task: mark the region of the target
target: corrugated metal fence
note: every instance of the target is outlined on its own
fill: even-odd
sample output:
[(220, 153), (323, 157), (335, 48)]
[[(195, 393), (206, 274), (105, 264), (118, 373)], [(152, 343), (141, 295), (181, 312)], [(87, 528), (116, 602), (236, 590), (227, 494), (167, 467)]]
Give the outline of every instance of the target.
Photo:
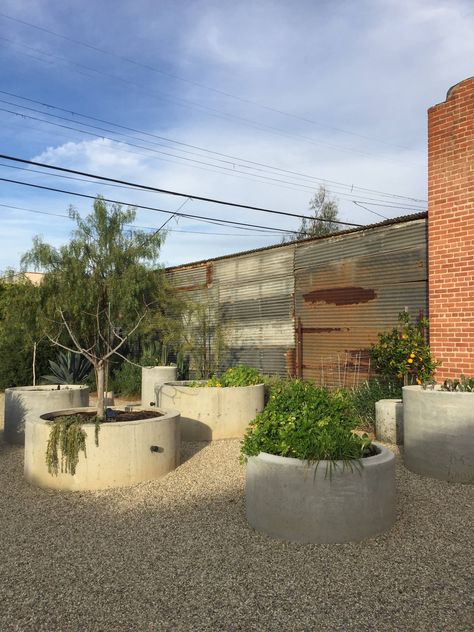
[(370, 370), (367, 349), (377, 338), (377, 333), (396, 325), (398, 313), (407, 307), (412, 314), (427, 313), (426, 218), (417, 218), (373, 227), (324, 238), (287, 244), (169, 269), (168, 273), (178, 287), (195, 300), (208, 301), (220, 314), (227, 332), (226, 341), (228, 349), (223, 358), (223, 367), (243, 363), (256, 367), (265, 373), (280, 375), (294, 374), (330, 385), (350, 385), (366, 378)]

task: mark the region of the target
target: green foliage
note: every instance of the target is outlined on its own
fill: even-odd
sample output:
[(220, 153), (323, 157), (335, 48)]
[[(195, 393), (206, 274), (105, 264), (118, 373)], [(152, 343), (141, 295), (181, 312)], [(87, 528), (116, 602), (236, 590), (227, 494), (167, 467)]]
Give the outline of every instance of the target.
[(408, 312), (401, 312), (398, 317), (399, 325), (388, 332), (379, 334), (377, 343), (370, 348), (370, 355), (375, 371), (384, 377), (405, 385), (414, 383), (421, 384), (432, 380), (435, 369), (439, 364), (432, 357), (427, 340), (428, 330), (428, 322), (427, 318), (419, 317), (414, 324)]
[(449, 379), (445, 380), (441, 387), (441, 391), (456, 392), (474, 392), (474, 377), (468, 378), (462, 374), (460, 379), (455, 379), (453, 380)]
[(308, 237), (323, 236), (331, 234), (340, 230), (340, 226), (337, 222), (339, 219), (337, 200), (332, 198), (324, 185), (320, 185), (318, 191), (314, 194), (309, 203), (309, 211), (313, 213), (313, 219), (302, 219), (300, 226), (297, 233), (284, 238), (283, 241), (298, 239), (303, 239)]
[(373, 431), (375, 427), (375, 403), (381, 399), (400, 399), (402, 396), (402, 388), (399, 383), (380, 379), (371, 379), (360, 384), (352, 389), (349, 393), (350, 399), (354, 414), (357, 420), (358, 427)]
[[(59, 471), (73, 475), (75, 474), (79, 458), (79, 454), (82, 450), (86, 456), (86, 434), (82, 427), (84, 421), (82, 417), (73, 415), (64, 416), (58, 417), (53, 421), (47, 446), (46, 457), (46, 462), (49, 474), (57, 475)], [(90, 423), (96, 420), (91, 418)]]
[(124, 361), (118, 370), (113, 375), (109, 383), (110, 388), (117, 394), (124, 396), (134, 396), (140, 394), (141, 390), (141, 380), (142, 376), (141, 367), (134, 364)]
[(39, 289), (27, 279), (18, 275), (7, 275), (0, 284), (0, 390), (9, 387), (33, 384), (35, 375), (48, 370), (48, 360), (53, 354), (53, 348), (42, 335), (38, 323), (39, 297)]
[(264, 379), (258, 370), (247, 366), (242, 365), (227, 369), (220, 377), (214, 376), (210, 378), (204, 383), (193, 382), (193, 385), (203, 387), (236, 387), (249, 386), (263, 383)]
[(359, 436), (353, 433), (357, 423), (352, 413), (350, 399), (345, 391), (331, 392), (324, 388), (317, 387), (312, 383), (300, 380), (289, 380), (273, 387), (269, 402), (265, 408), (250, 425), (243, 440), (241, 451), (244, 456), (257, 455), (262, 452), (316, 462), (323, 460), (333, 461), (340, 460), (347, 462), (371, 454), (373, 449), (367, 435)]
[(221, 310), (217, 309), (209, 302), (189, 302), (183, 314), (181, 336), (180, 351), (183, 357), (189, 356), (190, 360), (189, 365), (197, 379), (204, 379), (208, 378), (219, 370), (223, 353), (227, 346), (226, 342), (227, 332), (223, 322), (223, 315)]
[(130, 208), (123, 210), (119, 204), (107, 205), (99, 196), (94, 203), (93, 212), (83, 219), (75, 209), (70, 209), (70, 217), (76, 221), (77, 226), (69, 243), (56, 249), (35, 237), (33, 247), (22, 259), (23, 266), (31, 265), (46, 272), (40, 287), (41, 327), (54, 343), (71, 351), (81, 353), (93, 364), (97, 379), (98, 401), (97, 415), (103, 416), (103, 392), (106, 361), (121, 349), (133, 333), (154, 323), (162, 325), (166, 320), (166, 309), (172, 295), (164, 271), (158, 267), (158, 257), (163, 238), (161, 233), (148, 234), (142, 231), (126, 228), (135, 220), (135, 211)]
[(65, 353), (59, 351), (56, 362), (51, 360), (49, 362), (50, 369), (53, 374), (47, 375), (41, 375), (42, 379), (50, 383), (57, 384), (82, 384), (87, 381), (92, 368), (91, 363), (84, 357), (69, 351)]

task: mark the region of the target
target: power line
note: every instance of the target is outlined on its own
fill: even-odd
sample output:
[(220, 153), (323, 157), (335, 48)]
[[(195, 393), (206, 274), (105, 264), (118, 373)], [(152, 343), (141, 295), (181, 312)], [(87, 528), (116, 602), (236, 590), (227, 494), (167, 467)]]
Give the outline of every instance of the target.
[(116, 53), (58, 33), (49, 29), (34, 24), (2, 13), (0, 13), (1, 17), (20, 23), (73, 43), (90, 49), (103, 54), (111, 56), (131, 64), (188, 84), (192, 85), (253, 106), (314, 125), (367, 140), (402, 149), (409, 149), (408, 147), (396, 144), (340, 128), (321, 123), (305, 117), (291, 113), (285, 111), (268, 105), (256, 102), (252, 100), (193, 80), (187, 79), (173, 73), (167, 72), (129, 57), (123, 56)]
[[(156, 212), (173, 214), (180, 217), (185, 217), (191, 219), (196, 219), (204, 221), (209, 221), (208, 217), (192, 214), (178, 213), (178, 212), (117, 200), (101, 197), (104, 201), (109, 203), (130, 206), (141, 209)], [(44, 190), (56, 192), (83, 198), (95, 200), (97, 196), (94, 196), (46, 186), (5, 178), (0, 178), (0, 181), (2, 181), (29, 187)], [(265, 229), (271, 230), (280, 233), (290, 233), (299, 234), (299, 231), (277, 228), (228, 220), (218, 219), (218, 223), (246, 227)], [(360, 227), (362, 225), (350, 224), (351, 226)]]
[[(240, 233), (228, 233), (204, 231), (197, 231), (181, 229), (172, 229), (168, 228), (166, 232), (203, 235), (216, 236), (248, 237), (248, 235)], [(54, 213), (12, 205), (2, 204), (0, 202), (0, 207), (32, 213), (62, 218), (72, 221), (74, 220), (68, 215)], [(266, 238), (271, 235), (274, 229), (263, 230), (261, 229), (254, 229), (250, 232), (254, 233), (252, 237), (264, 237)], [(132, 225), (126, 224), (125, 226), (142, 230), (148, 230), (156, 232), (156, 227), (137, 225)], [(243, 230), (242, 228), (236, 227), (237, 230)], [(278, 231), (276, 234), (280, 234)]]
[[(6, 95), (44, 107), (56, 110), (75, 116), (102, 123), (162, 141), (186, 147), (217, 156), (226, 160), (215, 159), (235, 167), (235, 160), (246, 164), (238, 165), (246, 169), (261, 167), (312, 181), (347, 188), (353, 193), (354, 189), (384, 196), (409, 200), (415, 202), (426, 203), (426, 200), (376, 190), (317, 177), (299, 172), (281, 168), (216, 151), (211, 150), (195, 145), (187, 143), (137, 129), (61, 107), (45, 102), (39, 101), (13, 93), (0, 90), (0, 94)], [(70, 118), (60, 117), (32, 108), (34, 112), (72, 122)], [(13, 102), (0, 100), (4, 103), (25, 109), (30, 109)], [(182, 149), (182, 152), (198, 156), (202, 155)], [(100, 128), (94, 128), (116, 134), (117, 132)], [(92, 127), (79, 121), (74, 121), (81, 125)], [(169, 147), (162, 143), (152, 143), (160, 146)], [(137, 140), (136, 136), (122, 135)], [(264, 171), (261, 169), (254, 169), (258, 171)], [(256, 166), (251, 167), (246, 165)]]
[[(205, 112), (209, 112), (211, 116), (226, 119), (234, 119), (257, 129), (269, 131), (274, 134), (286, 137), (299, 139), (316, 146), (325, 146), (335, 150), (369, 156), (375, 156), (374, 152), (369, 152), (325, 142), (323, 141), (316, 141), (312, 138), (299, 134), (292, 133), (284, 131), (280, 128), (262, 123), (258, 123), (245, 117), (239, 116), (234, 114), (224, 113), (220, 110), (191, 101), (177, 97), (171, 97), (158, 91), (151, 92), (147, 87), (133, 81), (97, 69), (73, 62), (63, 57), (36, 49), (23, 44), (24, 47), (29, 48), (44, 55), (56, 58), (70, 65), (84, 69), (106, 77), (110, 79), (134, 86), (156, 98), (157, 96), (163, 100), (178, 104), (182, 107), (201, 110)], [(380, 158), (389, 162), (396, 162), (398, 161), (388, 158)], [(19, 44), (13, 43), (17, 48)], [(41, 63), (46, 60), (40, 59)], [(1, 38), (7, 41), (6, 38)]]
[[(314, 217), (301, 214), (292, 213), (237, 203), (180, 192), (135, 183), (128, 181), (98, 175), (39, 162), (19, 158), (0, 153), (0, 159), (4, 159), (16, 162), (42, 167), (48, 169), (82, 176), (96, 179), (102, 181), (131, 186), (141, 190), (188, 198), (195, 200), (227, 206), (286, 216), (304, 219), (314, 220)], [(354, 227), (359, 227), (362, 225), (341, 221), (321, 219), (319, 221), (336, 223), (336, 224)]]

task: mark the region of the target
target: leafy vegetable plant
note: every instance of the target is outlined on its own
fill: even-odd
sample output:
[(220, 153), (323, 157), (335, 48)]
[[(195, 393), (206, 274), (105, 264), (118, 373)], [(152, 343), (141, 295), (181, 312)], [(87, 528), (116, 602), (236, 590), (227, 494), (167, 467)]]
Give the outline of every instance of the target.
[(205, 382), (194, 382), (192, 386), (211, 387), (234, 387), (249, 386), (263, 383), (264, 379), (263, 377), (257, 369), (242, 365), (227, 369), (220, 377), (214, 376), (209, 379)]
[(244, 459), (262, 452), (316, 462), (321, 460), (350, 462), (375, 453), (375, 449), (367, 435), (357, 436), (353, 431), (357, 424), (351, 405), (349, 395), (344, 390), (332, 392), (324, 388), (320, 388), (309, 382), (300, 380), (290, 380), (274, 386), (266, 407), (250, 425), (244, 437), (241, 450)]

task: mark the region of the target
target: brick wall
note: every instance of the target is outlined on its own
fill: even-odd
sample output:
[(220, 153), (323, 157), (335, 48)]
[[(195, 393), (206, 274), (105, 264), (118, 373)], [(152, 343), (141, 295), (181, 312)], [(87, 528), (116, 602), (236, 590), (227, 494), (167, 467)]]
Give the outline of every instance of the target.
[(474, 76), (457, 84), (449, 90), (446, 101), (428, 109), (428, 245), (430, 344), (435, 357), (444, 363), (437, 372), (437, 381), (459, 376), (461, 372), (469, 376), (474, 376)]

